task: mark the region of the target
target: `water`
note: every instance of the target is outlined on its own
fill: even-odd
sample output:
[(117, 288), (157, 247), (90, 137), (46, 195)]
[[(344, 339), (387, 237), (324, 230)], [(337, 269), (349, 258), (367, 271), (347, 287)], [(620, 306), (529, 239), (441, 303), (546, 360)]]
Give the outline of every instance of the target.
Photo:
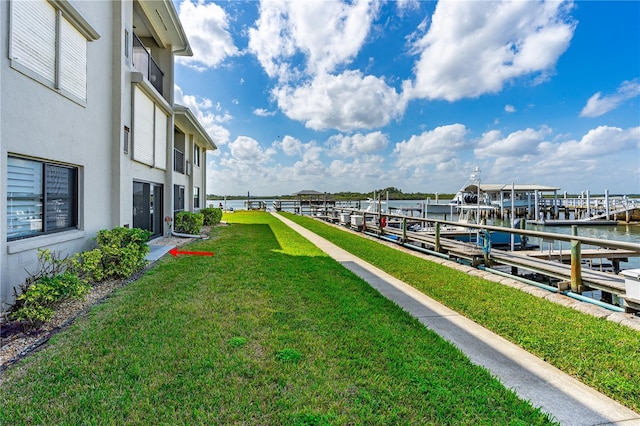
[[(640, 244), (640, 225), (632, 225), (621, 223), (617, 225), (613, 226), (578, 226), (578, 236), (590, 237), (597, 239), (630, 242)], [(525, 229), (530, 230), (562, 234), (571, 235), (571, 226), (548, 226), (527, 224)], [(213, 201), (207, 200), (207, 207), (218, 207), (221, 202), (225, 209), (241, 210), (246, 209), (246, 200)], [(548, 243), (535, 238), (531, 238), (529, 243), (539, 245), (541, 250), (558, 249), (570, 251), (570, 243), (556, 241), (550, 248)], [(425, 200), (389, 200), (389, 207), (394, 208), (401, 209), (418, 208)], [(621, 269), (633, 269), (640, 268), (640, 257), (631, 257), (628, 262), (620, 262)], [(489, 223), (498, 226), (509, 226), (509, 221), (495, 220)], [(439, 219), (444, 219), (443, 215), (428, 213), (428, 218)], [(271, 206), (273, 199), (263, 199), (267, 206)], [(364, 201), (360, 203), (363, 209), (367, 207), (368, 203)], [(446, 220), (456, 220), (456, 218), (451, 218), (449, 213)], [(440, 199), (438, 203), (445, 203), (449, 201)], [(383, 210), (386, 210), (386, 201), (383, 205)], [(252, 199), (253, 202), (260, 201), (256, 199)]]

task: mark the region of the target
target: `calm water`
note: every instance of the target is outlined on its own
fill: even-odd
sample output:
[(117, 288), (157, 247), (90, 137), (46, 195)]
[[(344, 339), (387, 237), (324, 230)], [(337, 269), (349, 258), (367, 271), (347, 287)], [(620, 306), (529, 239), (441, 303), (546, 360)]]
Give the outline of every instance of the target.
[[(578, 226), (578, 235), (598, 239), (631, 242), (640, 244), (640, 225), (619, 224), (615, 226), (592, 226), (594, 227), (582, 226)], [(525, 229), (570, 235), (571, 231), (571, 226), (547, 226), (527, 224)], [(402, 201), (390, 200), (389, 206), (395, 208), (415, 208), (425, 201), (411, 200), (400, 200)], [(246, 201), (240, 200), (221, 201), (224, 208), (238, 210), (246, 209)], [(621, 269), (631, 269), (640, 268), (640, 257), (629, 258), (629, 262), (621, 262)], [(570, 243), (555, 242), (552, 248), (556, 250), (560, 248), (570, 250)], [(549, 244), (538, 241), (532, 237), (531, 243), (540, 245), (542, 250), (549, 250)], [(494, 221), (493, 224), (500, 226), (509, 226), (508, 221)], [(207, 206), (218, 207), (219, 201), (207, 201)], [(443, 215), (436, 215), (430, 214), (427, 216), (437, 219), (443, 219)], [(267, 206), (271, 206), (273, 200), (266, 199)], [(367, 204), (365, 201), (361, 203), (362, 208), (366, 208)], [(440, 203), (447, 202), (446, 200), (439, 200)], [(451, 220), (449, 214), (446, 219)], [(386, 209), (383, 205), (383, 210)]]

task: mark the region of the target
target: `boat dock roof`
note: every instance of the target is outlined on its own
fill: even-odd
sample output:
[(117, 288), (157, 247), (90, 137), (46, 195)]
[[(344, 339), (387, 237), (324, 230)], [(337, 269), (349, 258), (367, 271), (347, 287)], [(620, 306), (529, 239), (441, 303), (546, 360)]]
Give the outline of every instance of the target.
[[(560, 190), (560, 188), (540, 185), (528, 184), (488, 184), (480, 183), (479, 187), (481, 192), (490, 193), (508, 192), (512, 190), (512, 186), (516, 192), (533, 192), (537, 191), (542, 192), (555, 192)], [(463, 189), (468, 192), (475, 192), (479, 189), (477, 184), (469, 184)]]

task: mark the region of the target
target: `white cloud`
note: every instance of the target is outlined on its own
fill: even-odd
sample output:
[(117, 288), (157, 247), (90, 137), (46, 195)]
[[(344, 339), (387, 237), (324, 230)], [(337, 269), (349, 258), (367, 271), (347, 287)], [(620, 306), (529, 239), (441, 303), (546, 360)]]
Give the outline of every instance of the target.
[[(205, 98), (200, 98), (200, 101), (194, 96), (184, 94), (179, 86), (174, 85), (174, 103), (188, 107), (213, 140), (215, 144), (219, 147), (228, 143), (230, 138), (230, 134), (228, 130), (221, 125), (234, 119), (227, 111), (223, 111), (219, 103), (214, 106), (212, 100)], [(213, 113), (212, 109), (222, 113), (220, 114)]]
[(263, 149), (259, 142), (252, 138), (245, 136), (240, 136), (228, 145), (234, 159), (244, 162), (248, 162), (252, 164), (259, 164), (268, 162), (274, 153), (271, 149)]
[(281, 144), (282, 150), (287, 156), (301, 155), (303, 151), (302, 146), (303, 145), (301, 141), (291, 136), (287, 135), (283, 139)]
[(330, 155), (337, 157), (342, 157), (346, 158), (359, 156), (363, 154), (370, 154), (384, 149), (388, 144), (388, 140), (387, 136), (379, 131), (367, 134), (362, 134), (358, 133), (351, 136), (343, 135), (337, 135), (330, 137), (327, 143), (330, 148)]
[(397, 143), (393, 151), (397, 158), (396, 165), (402, 168), (425, 165), (436, 165), (449, 162), (456, 159), (459, 150), (465, 147), (466, 143), (465, 137), (467, 133), (465, 126), (461, 124), (455, 124), (451, 125), (443, 126), (422, 133), (421, 135), (413, 136), (408, 140)]
[(624, 81), (618, 88), (615, 94), (602, 97), (601, 92), (597, 92), (590, 98), (580, 114), (581, 117), (598, 117), (616, 108), (625, 101), (636, 97), (640, 95), (640, 83), (637, 79), (632, 81)]
[(333, 184), (345, 191), (370, 191), (379, 185), (384, 179), (384, 157), (377, 155), (364, 155), (359, 157), (355, 158), (351, 162), (342, 160), (333, 160), (328, 167), (328, 171), (333, 178)]
[[(253, 161), (244, 159), (240, 160), (234, 157), (229, 153), (224, 153), (217, 162), (209, 161), (207, 168), (207, 193), (224, 195), (225, 194), (232, 195), (245, 194), (249, 191), (253, 194), (268, 194), (272, 196), (273, 184), (278, 182), (278, 169), (266, 167)], [(244, 151), (241, 155), (251, 156), (239, 146), (239, 150)]]
[[(334, 71), (336, 67), (350, 62), (360, 50), (370, 30), (371, 24), (379, 9), (378, 1), (366, 1), (350, 3), (320, 1), (288, 2), (283, 0), (261, 1), (260, 14), (255, 27), (249, 29), (249, 49), (258, 59), (264, 69), (271, 78), (276, 77), (281, 81), (286, 81), (303, 71), (307, 74), (315, 75)], [(303, 70), (296, 69), (294, 63), (294, 55), (303, 54), (306, 60)]]
[(515, 107), (512, 105), (506, 104), (504, 110), (508, 113), (512, 113), (516, 111)]
[(261, 108), (257, 108), (253, 110), (253, 114), (257, 116), (264, 117), (273, 116), (277, 113), (274, 111), (270, 111), (266, 109)]
[(239, 51), (235, 45), (228, 30), (229, 26), (228, 16), (223, 8), (214, 3), (204, 3), (200, 1), (194, 3), (190, 0), (185, 0), (180, 4), (179, 16), (186, 33), (193, 52), (193, 57), (176, 57), (177, 62), (202, 71), (208, 68), (217, 68), (227, 57), (239, 55)]
[[(534, 183), (559, 187), (563, 189), (579, 188), (594, 190), (603, 190), (607, 188), (620, 188), (620, 182), (634, 181), (637, 183), (640, 176), (640, 158), (637, 154), (640, 149), (640, 127), (625, 129), (603, 126), (588, 131), (580, 140), (554, 141), (542, 140), (542, 135), (531, 137), (531, 148), (512, 151), (507, 150), (503, 156), (497, 148), (494, 153), (495, 159), (490, 169), (491, 182), (499, 183), (511, 182), (522, 183)], [(508, 139), (527, 139), (521, 135), (528, 133), (530, 129), (514, 132), (503, 140), (500, 135), (483, 135), (483, 139), (497, 140), (495, 147)], [(631, 155), (625, 155), (627, 151), (631, 151)]]
[[(612, 155), (627, 150), (640, 149), (640, 127), (630, 128), (626, 130), (616, 127), (601, 126), (591, 130), (578, 141), (571, 141), (565, 142), (559, 145), (556, 150), (556, 155), (564, 159), (571, 160), (593, 159), (600, 160), (603, 156)], [(639, 161), (638, 152), (634, 152), (636, 161)]]
[(420, 8), (420, 1), (418, 0), (396, 0), (395, 4), (398, 10), (399, 15), (403, 15), (412, 11), (421, 9)]
[(342, 74), (335, 76), (323, 74), (315, 78), (310, 84), (296, 88), (284, 86), (274, 89), (272, 93), (282, 111), (290, 118), (304, 122), (307, 127), (315, 130), (334, 129), (347, 132), (359, 129), (365, 129), (384, 126), (392, 119), (400, 116), (404, 109), (406, 104), (393, 88), (389, 87), (383, 80), (372, 76), (364, 76), (358, 71), (346, 71)]
[(414, 51), (422, 53), (415, 67), (416, 77), (411, 95), (418, 98), (456, 100), (468, 97), (477, 97), (483, 94), (499, 92), (506, 83), (516, 78), (528, 75), (544, 79), (553, 69), (560, 55), (568, 48), (575, 26), (566, 15), (573, 4), (560, 2), (507, 1), (499, 2), (477, 1), (452, 1), (438, 1), (428, 33), (414, 44)]
[(314, 160), (319, 160), (323, 149), (314, 142), (303, 143), (302, 141), (287, 134), (283, 139), (282, 142), (274, 144), (276, 147), (280, 147), (283, 152), (290, 157), (295, 156), (299, 156), (307, 161)]
[(503, 138), (500, 132), (495, 130), (487, 132), (481, 138), (475, 151), (476, 157), (480, 159), (484, 158), (499, 157), (520, 157), (527, 154), (536, 152), (540, 143), (544, 141), (545, 137), (551, 133), (551, 129), (543, 126), (540, 130), (527, 129), (514, 132)]

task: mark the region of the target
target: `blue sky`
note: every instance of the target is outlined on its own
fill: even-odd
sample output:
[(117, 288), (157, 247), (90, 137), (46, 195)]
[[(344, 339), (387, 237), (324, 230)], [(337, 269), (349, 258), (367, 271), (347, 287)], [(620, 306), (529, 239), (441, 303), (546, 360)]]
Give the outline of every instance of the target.
[(175, 0), (175, 5), (195, 55), (176, 60), (176, 102), (191, 108), (219, 147), (207, 153), (207, 194), (230, 195), (283, 195), (306, 189), (328, 192), (352, 191), (365, 192), (392, 186), (407, 192), (455, 193), (477, 166), (485, 183), (539, 184), (560, 187), (561, 191), (622, 194), (640, 193), (640, 1), (537, 2), (533, 1), (335, 1), (331, 0), (220, 2)]

